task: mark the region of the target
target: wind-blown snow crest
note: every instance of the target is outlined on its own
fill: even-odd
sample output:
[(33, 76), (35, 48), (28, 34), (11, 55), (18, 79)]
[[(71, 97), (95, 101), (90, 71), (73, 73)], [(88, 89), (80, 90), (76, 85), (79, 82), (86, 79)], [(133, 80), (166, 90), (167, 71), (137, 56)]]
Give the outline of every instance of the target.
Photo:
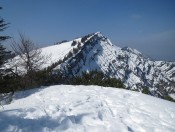
[(127, 131), (132, 132), (142, 132), (146, 131), (153, 132), (162, 131), (175, 132), (175, 125), (174, 127), (175, 120), (175, 104), (171, 102), (149, 96), (136, 92), (121, 89), (113, 88), (106, 88), (98, 86), (84, 86), (58, 85), (41, 89), (37, 89), (19, 92), (14, 94), (14, 98), (11, 104), (4, 106), (4, 109), (1, 109), (0, 116), (0, 130), (4, 132), (5, 131), (11, 131), (15, 132), (24, 131), (31, 131), (36, 132), (41, 131), (46, 132), (51, 131), (55, 132), (56, 131), (83, 132), (81, 131), (92, 132), (90, 131), (105, 132), (123, 132)]

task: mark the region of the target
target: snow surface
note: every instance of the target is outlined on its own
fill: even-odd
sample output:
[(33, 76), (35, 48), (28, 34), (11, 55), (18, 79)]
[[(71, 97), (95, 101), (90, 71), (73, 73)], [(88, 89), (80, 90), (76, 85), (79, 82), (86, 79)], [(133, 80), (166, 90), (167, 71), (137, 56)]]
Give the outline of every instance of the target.
[[(41, 52), (41, 55), (46, 57), (47, 59), (45, 63), (40, 67), (37, 67), (40, 69), (47, 68), (47, 67), (52, 65), (54, 63), (58, 62), (58, 61), (63, 59), (66, 55), (68, 55), (69, 52), (73, 50), (73, 48), (76, 48), (77, 46), (78, 45), (74, 46), (70, 46), (72, 45), (73, 40), (71, 41), (65, 42), (61, 44), (58, 44), (42, 48), (40, 48)], [(12, 59), (10, 59), (8, 63), (6, 63), (5, 67), (10, 68), (14, 68), (15, 72), (20, 73), (26, 73), (25, 67), (21, 65), (18, 64), (23, 63), (23, 62), (22, 58), (20, 61), (19, 56), (17, 56)], [(80, 42), (81, 40), (81, 38), (78, 38), (74, 40), (75, 41)]]
[[(42, 55), (48, 55), (50, 57), (46, 64), (43, 66), (44, 68), (49, 66), (54, 63), (60, 61), (58, 60), (62, 60), (74, 47), (75, 49), (75, 46), (71, 46), (71, 45), (73, 41), (68, 41), (70, 42), (63, 42), (65, 43), (55, 45), (42, 48), (41, 47), (42, 53)], [(81, 38), (79, 38), (77, 39), (73, 40), (79, 42), (81, 41)]]
[(61, 85), (57, 85), (44, 88), (25, 91), (15, 93), (14, 98), (11, 104), (7, 105), (0, 109), (0, 131), (26, 132), (30, 131), (34, 132), (59, 131), (79, 132), (86, 131), (101, 132), (106, 131), (111, 132), (123, 132), (127, 131), (134, 132), (155, 132), (175, 132), (175, 103), (156, 98), (136, 92), (126, 90), (122, 89), (112, 88), (106, 88), (98, 86), (81, 86)]

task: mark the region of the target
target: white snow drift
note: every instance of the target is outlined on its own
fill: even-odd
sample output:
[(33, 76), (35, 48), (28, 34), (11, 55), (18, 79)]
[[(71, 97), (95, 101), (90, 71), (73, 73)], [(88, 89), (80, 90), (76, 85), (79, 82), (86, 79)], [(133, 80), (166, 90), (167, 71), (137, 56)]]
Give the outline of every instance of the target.
[(47, 131), (71, 131), (79, 132), (86, 131), (101, 132), (105, 131), (122, 132), (128, 131), (133, 132), (146, 132), (144, 131), (152, 132), (156, 131), (169, 132), (175, 132), (175, 103), (163, 100), (149, 96), (136, 92), (129, 91), (121, 89), (111, 88), (106, 88), (98, 86), (78, 86), (58, 85), (41, 89), (37, 89), (31, 90), (15, 93), (14, 98), (11, 104), (7, 105), (0, 109), (0, 131), (26, 132), (30, 131), (34, 132)]

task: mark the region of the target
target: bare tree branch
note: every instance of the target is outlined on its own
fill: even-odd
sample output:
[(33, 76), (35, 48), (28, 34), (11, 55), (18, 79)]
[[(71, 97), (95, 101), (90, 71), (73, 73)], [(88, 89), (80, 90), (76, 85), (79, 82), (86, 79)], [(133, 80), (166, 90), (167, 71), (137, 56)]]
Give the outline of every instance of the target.
[(22, 34), (20, 33), (19, 35), (20, 37), (19, 41), (17, 41), (13, 40), (11, 46), (13, 50), (17, 56), (18, 60), (17, 59), (18, 64), (16, 64), (18, 68), (19, 68), (23, 67), (26, 71), (27, 75), (28, 75), (30, 80), (32, 81), (32, 77), (34, 72), (38, 71), (44, 63), (46, 63), (49, 58), (49, 56), (47, 56), (43, 55), (41, 49), (37, 48), (37, 47), (31, 40), (27, 38)]

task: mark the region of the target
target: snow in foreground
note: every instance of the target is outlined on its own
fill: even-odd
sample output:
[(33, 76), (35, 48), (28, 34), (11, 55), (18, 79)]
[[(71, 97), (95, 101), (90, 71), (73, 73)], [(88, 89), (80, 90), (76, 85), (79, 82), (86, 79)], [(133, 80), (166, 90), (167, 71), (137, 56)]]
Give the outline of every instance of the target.
[(44, 131), (71, 131), (79, 132), (86, 131), (101, 132), (105, 131), (122, 132), (128, 131), (132, 132), (134, 131), (139, 132), (146, 131), (150, 132), (155, 131), (171, 131), (175, 131), (175, 103), (170, 102), (156, 98), (145, 95), (140, 93), (129, 91), (121, 89), (111, 88), (105, 88), (97, 86), (77, 86), (57, 85), (42, 89), (36, 89), (23, 92), (16, 93), (14, 99), (12, 103), (4, 106), (4, 109), (0, 108), (0, 131), (23, 131), (21, 132), (29, 131), (35, 132)]

